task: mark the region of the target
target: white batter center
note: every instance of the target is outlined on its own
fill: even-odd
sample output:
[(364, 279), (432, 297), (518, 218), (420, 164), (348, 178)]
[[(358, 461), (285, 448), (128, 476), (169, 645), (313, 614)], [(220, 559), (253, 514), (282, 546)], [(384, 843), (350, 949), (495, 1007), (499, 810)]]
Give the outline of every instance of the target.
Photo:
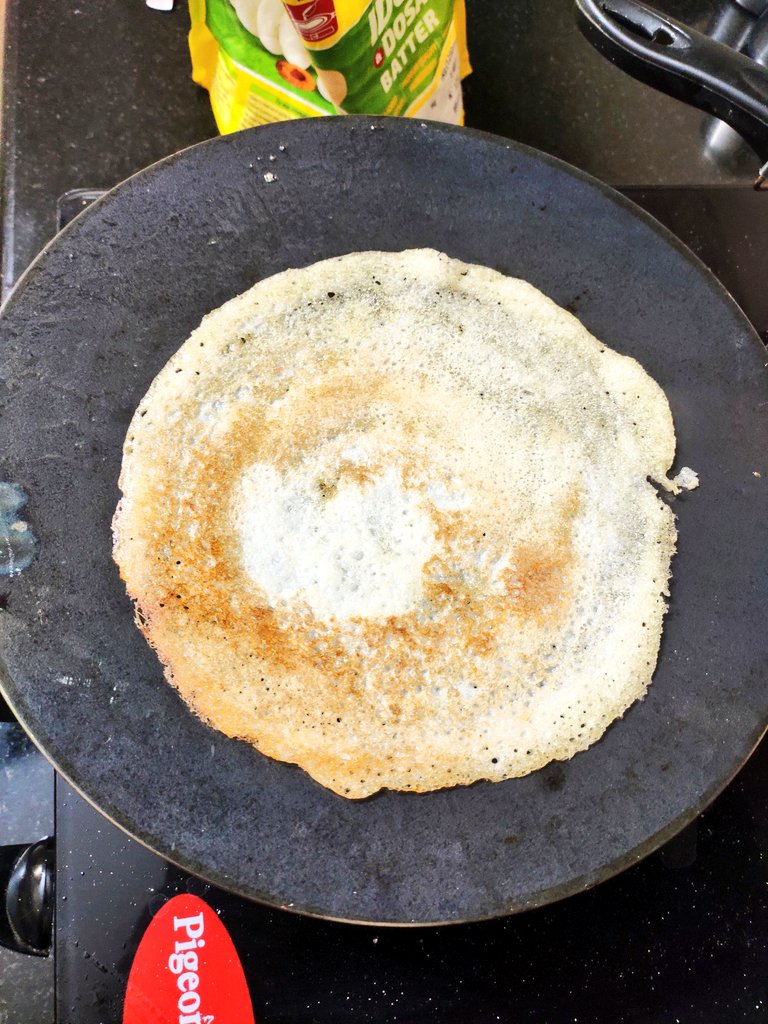
[(399, 471), (391, 467), (370, 483), (342, 480), (331, 491), (310, 471), (292, 471), (282, 475), (269, 463), (257, 462), (243, 475), (240, 487), (238, 524), (244, 568), (273, 604), (304, 600), (316, 615), (324, 619), (381, 618), (406, 614), (414, 608), (422, 595), (423, 568), (437, 548), (433, 520), (421, 506), (418, 495), (405, 488)]

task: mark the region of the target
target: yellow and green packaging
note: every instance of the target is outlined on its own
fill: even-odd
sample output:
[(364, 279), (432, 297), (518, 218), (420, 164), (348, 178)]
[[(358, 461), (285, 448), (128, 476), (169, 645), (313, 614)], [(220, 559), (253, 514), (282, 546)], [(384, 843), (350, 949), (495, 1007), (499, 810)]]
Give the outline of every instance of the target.
[(411, 116), (463, 124), (461, 80), (470, 70), (466, 44), (464, 0), (189, 0), (192, 25), (189, 38), (194, 80), (209, 91), (216, 122), (222, 134), (273, 121), (338, 113)]

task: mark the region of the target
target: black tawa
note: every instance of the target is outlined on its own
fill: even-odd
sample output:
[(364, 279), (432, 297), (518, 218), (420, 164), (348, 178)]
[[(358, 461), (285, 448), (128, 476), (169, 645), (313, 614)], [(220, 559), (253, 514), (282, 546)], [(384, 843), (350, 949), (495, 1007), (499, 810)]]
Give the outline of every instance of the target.
[[(127, 181), (75, 220), (28, 270), (0, 317), (2, 478), (26, 488), (30, 504), (23, 510), (39, 540), (38, 558), (6, 584), (7, 607), (0, 617), (4, 692), (26, 727), (58, 769), (111, 819), (166, 858), (236, 893), (282, 907), (348, 921), (397, 924), (451, 922), (497, 916), (558, 899), (605, 879), (647, 854), (689, 822), (728, 783), (760, 738), (768, 715), (768, 380), (766, 351), (738, 308), (709, 272), (660, 225), (607, 187), (553, 159), (493, 136), (415, 121), (347, 118), (279, 124), (208, 142), (171, 157)], [(418, 795), (387, 792), (353, 803), (326, 791), (295, 766), (278, 763), (204, 725), (184, 707), (139, 633), (111, 556), (110, 520), (117, 502), (121, 447), (130, 417), (153, 377), (208, 311), (276, 271), (363, 249), (397, 250), (427, 245), (526, 279), (572, 311), (609, 346), (637, 358), (666, 390), (678, 433), (678, 464), (699, 472), (701, 487), (672, 501), (680, 533), (659, 664), (650, 691), (588, 751), (520, 779)]]

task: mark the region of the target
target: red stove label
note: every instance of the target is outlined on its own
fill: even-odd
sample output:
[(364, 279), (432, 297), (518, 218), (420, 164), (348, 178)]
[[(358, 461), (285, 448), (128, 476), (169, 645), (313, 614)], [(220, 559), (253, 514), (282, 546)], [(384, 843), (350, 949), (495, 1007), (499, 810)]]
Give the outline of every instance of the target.
[(183, 894), (170, 899), (154, 917), (140, 943), (130, 971), (123, 1014), (123, 1024), (254, 1024), (252, 1005), (241, 963), (230, 936), (214, 910), (197, 896)]

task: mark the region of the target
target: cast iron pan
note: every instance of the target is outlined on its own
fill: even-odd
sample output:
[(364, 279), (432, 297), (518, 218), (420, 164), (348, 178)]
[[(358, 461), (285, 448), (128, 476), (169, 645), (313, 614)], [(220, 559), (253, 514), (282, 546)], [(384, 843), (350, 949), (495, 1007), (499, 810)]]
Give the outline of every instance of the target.
[[(608, 877), (650, 852), (694, 817), (739, 769), (766, 727), (768, 640), (768, 379), (765, 349), (729, 296), (684, 247), (645, 214), (601, 184), (531, 149), (475, 132), (402, 120), (337, 119), (275, 125), (206, 143), (172, 157), (125, 182), (75, 221), (28, 270), (2, 316), (2, 475), (30, 493), (27, 517), (41, 542), (37, 560), (9, 583), (7, 609), (1, 614), (4, 691), (23, 723), (60, 771), (109, 817), (166, 858), (232, 891), (279, 906), (348, 921), (404, 924), (482, 919), (556, 900)], [(206, 312), (273, 272), (363, 248), (398, 249), (428, 245), (527, 279), (572, 310), (606, 343), (637, 358), (666, 389), (680, 439), (677, 466), (690, 465), (701, 475), (701, 488), (672, 502), (679, 521), (679, 545), (660, 661), (650, 692), (590, 750), (522, 779), (420, 795), (388, 793), (351, 803), (320, 787), (296, 767), (277, 763), (203, 725), (184, 708), (140, 635), (111, 557), (110, 521), (116, 503), (122, 441), (131, 415), (153, 377)]]

